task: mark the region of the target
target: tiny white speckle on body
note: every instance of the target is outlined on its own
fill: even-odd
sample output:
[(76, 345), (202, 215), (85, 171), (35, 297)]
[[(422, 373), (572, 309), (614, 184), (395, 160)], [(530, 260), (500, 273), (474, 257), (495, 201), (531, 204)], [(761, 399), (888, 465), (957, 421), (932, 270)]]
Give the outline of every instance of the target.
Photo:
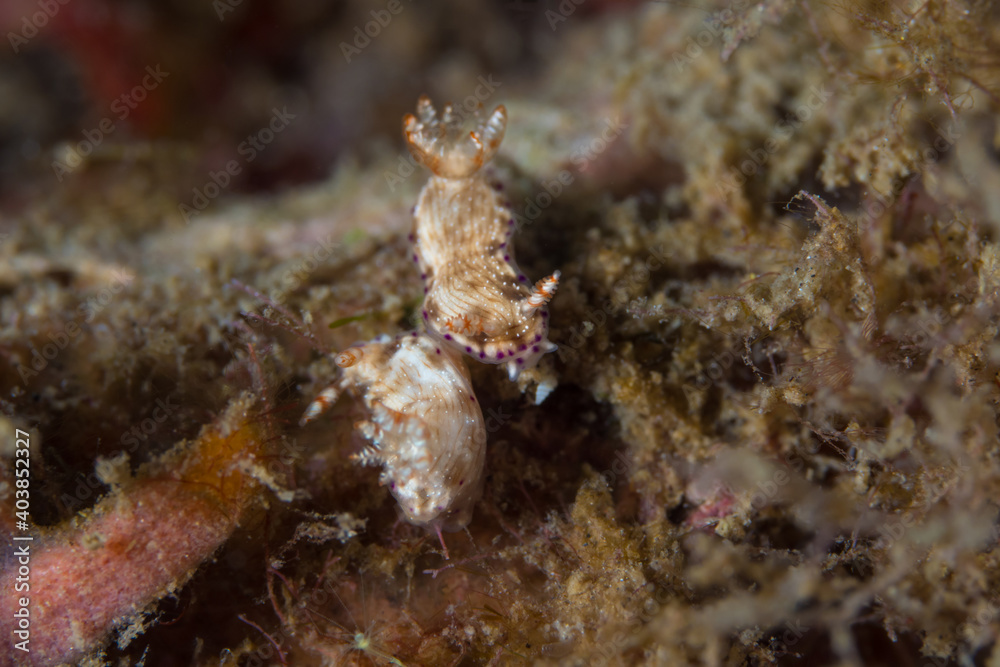
[(365, 465), (383, 465), (381, 481), (391, 489), (408, 522), (451, 530), (463, 528), (470, 521), (474, 505), (481, 495), (486, 441), (486, 433), (481, 410), (474, 396), (468, 371), (460, 355), (426, 334), (412, 332), (387, 340), (383, 337), (367, 343), (355, 344), (336, 357), (342, 375), (310, 405), (302, 419), (304, 425), (332, 406), (344, 391), (362, 399), (370, 414), (369, 420), (355, 424), (371, 444), (355, 457)]
[[(548, 303), (558, 287), (558, 270), (531, 286), (514, 261), (511, 237), (514, 225), (509, 201), (501, 196), (502, 184), (489, 183), (481, 169), (497, 151), (506, 129), (506, 110), (500, 105), (470, 133), (462, 130), (462, 119), (446, 104), (440, 119), (427, 97), (420, 97), (416, 114), (404, 117), (404, 133), (412, 153), (433, 172), (413, 209), (413, 260), (419, 265), (425, 296), (421, 312), (428, 333), (411, 332), (392, 339), (384, 335), (369, 342), (356, 344), (335, 356), (342, 374), (309, 405), (300, 423), (307, 424), (331, 407), (345, 391), (363, 401), (370, 418), (354, 425), (371, 442), (355, 458), (365, 465), (382, 465), (381, 481), (393, 492), (408, 522), (449, 531), (466, 527), (482, 491), (486, 440), (484, 421), (462, 353), (487, 364), (505, 364), (512, 381), (524, 370), (535, 366), (541, 356), (557, 348), (548, 338)], [(540, 382), (534, 399), (541, 404), (556, 386), (553, 378)]]
[(505, 364), (512, 381), (523, 370), (534, 366), (542, 355), (557, 348), (547, 338), (548, 324), (545, 306), (555, 292), (559, 278), (558, 271), (530, 287), (514, 261), (509, 232), (514, 222), (508, 203), (487, 180), (482, 169), (497, 151), (506, 129), (506, 110), (501, 104), (471, 132), (464, 132), (461, 121), (446, 104), (440, 119), (428, 98), (420, 97), (416, 114), (404, 117), (404, 135), (415, 158), (433, 172), (419, 196), (414, 215), (415, 254), (426, 289), (421, 315), (429, 331), (457, 349), (484, 363)]

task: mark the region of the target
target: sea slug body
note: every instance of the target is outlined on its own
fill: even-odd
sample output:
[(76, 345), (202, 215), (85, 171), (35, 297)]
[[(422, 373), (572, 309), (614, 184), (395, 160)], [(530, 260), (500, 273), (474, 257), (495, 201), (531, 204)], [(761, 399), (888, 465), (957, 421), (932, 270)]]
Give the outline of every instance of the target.
[(557, 348), (547, 338), (548, 324), (545, 306), (558, 286), (558, 270), (532, 287), (513, 259), (512, 236), (514, 219), (498, 188), (488, 183), (482, 168), (495, 154), (506, 130), (506, 109), (499, 105), (485, 121), (478, 117), (475, 130), (464, 132), (462, 118), (447, 104), (440, 119), (427, 96), (418, 100), (417, 115), (407, 114), (404, 119), (404, 133), (411, 153), (433, 173), (419, 196), (414, 212), (415, 258), (426, 286), (422, 317), (429, 331), (456, 349), (484, 363), (506, 364), (510, 379), (515, 380), (523, 369), (533, 367), (542, 355)]
[(456, 530), (465, 527), (471, 519), (474, 504), (481, 495), (486, 439), (483, 416), (472, 389), (469, 374), (461, 355), (426, 334), (413, 332), (394, 338), (382, 336), (368, 343), (358, 343), (339, 354), (335, 360), (342, 373), (337, 381), (319, 394), (304, 414), (301, 424), (312, 421), (334, 404), (344, 391), (362, 399), (370, 414), (370, 420), (360, 422), (355, 425), (371, 443), (356, 458), (365, 465), (383, 465), (381, 481), (389, 487), (410, 523), (446, 530)]

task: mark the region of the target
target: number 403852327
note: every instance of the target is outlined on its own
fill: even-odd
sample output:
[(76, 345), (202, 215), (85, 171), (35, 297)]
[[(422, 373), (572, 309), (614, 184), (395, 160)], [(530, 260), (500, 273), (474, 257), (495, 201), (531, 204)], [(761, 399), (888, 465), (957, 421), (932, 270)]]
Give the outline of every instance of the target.
[(15, 466), (16, 486), (16, 516), (19, 521), (27, 522), (29, 504), (29, 489), (28, 491), (30, 468), (30, 438), (27, 432), (17, 429), (16, 434)]

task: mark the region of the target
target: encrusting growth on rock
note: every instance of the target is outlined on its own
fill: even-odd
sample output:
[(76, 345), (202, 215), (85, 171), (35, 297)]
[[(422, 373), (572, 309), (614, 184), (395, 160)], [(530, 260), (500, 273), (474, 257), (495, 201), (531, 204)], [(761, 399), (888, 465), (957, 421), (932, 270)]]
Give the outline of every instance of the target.
[[(129, 624), (144, 626), (143, 616), (161, 597), (179, 589), (230, 536), (262, 487), (246, 470), (263, 453), (264, 430), (247, 418), (249, 405), (246, 399), (236, 401), (217, 425), (208, 426), (193, 443), (182, 442), (164, 456), (141, 469), (87, 513), (50, 530), (44, 530), (29, 543), (31, 575), (31, 601), (30, 652), (14, 656), (12, 650), (0, 658), (0, 665), (49, 665), (76, 661), (103, 645), (111, 631)], [(0, 630), (6, 638), (12, 637), (16, 595), (0, 595)], [(18, 568), (9, 566), (0, 573), (0, 590), (13, 591)]]

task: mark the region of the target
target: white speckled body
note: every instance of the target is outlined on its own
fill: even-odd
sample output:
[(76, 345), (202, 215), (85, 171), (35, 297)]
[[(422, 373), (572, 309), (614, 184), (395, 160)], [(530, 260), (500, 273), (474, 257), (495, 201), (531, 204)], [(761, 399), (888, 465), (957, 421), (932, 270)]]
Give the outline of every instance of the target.
[(343, 372), (338, 381), (322, 392), (305, 413), (303, 423), (309, 422), (334, 403), (344, 390), (362, 398), (371, 415), (370, 419), (356, 425), (372, 443), (357, 457), (363, 464), (383, 466), (382, 483), (389, 486), (408, 522), (456, 531), (469, 523), (475, 503), (481, 495), (486, 439), (486, 434), (481, 410), (473, 393), (468, 371), (460, 355), (426, 334), (411, 333), (392, 339), (381, 337), (369, 343), (359, 343), (338, 355), (337, 362)]
[(445, 107), (440, 121), (427, 98), (420, 98), (417, 117), (409, 115), (404, 119), (404, 130), (412, 153), (434, 172), (420, 194), (414, 212), (415, 260), (418, 264), (426, 287), (422, 316), (430, 332), (484, 363), (506, 364), (512, 380), (523, 370), (536, 364), (539, 357), (557, 347), (547, 339), (548, 323), (544, 306), (553, 293), (558, 280), (558, 271), (533, 287), (515, 265), (511, 240), (515, 220), (498, 190), (487, 182), (481, 168), (493, 156), (503, 137), (507, 114), (501, 105), (474, 132), (462, 133), (460, 119), (454, 119), (450, 105)]

